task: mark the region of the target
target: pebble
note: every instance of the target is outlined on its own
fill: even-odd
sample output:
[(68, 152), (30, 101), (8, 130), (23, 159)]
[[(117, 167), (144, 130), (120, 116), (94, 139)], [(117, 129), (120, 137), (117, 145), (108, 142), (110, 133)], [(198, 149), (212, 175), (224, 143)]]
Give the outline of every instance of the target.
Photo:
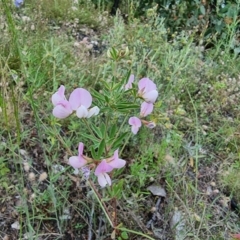
[(29, 172), (28, 179), (31, 181), (35, 181), (36, 177), (36, 176), (32, 171), (30, 174)]

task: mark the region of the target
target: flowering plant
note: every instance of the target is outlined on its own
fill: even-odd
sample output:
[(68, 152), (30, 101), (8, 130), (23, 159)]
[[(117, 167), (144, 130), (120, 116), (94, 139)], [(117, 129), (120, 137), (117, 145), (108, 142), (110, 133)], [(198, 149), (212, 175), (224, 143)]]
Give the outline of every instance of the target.
[[(127, 161), (118, 158), (119, 148), (128, 134), (130, 138), (129, 131), (124, 130), (124, 125), (127, 119), (133, 134), (137, 134), (141, 126), (144, 125), (149, 128), (155, 127), (155, 123), (143, 119), (152, 113), (158, 94), (156, 86), (153, 81), (148, 78), (142, 78), (138, 83), (138, 89), (136, 89), (136, 85), (134, 85), (134, 75), (130, 75), (126, 84), (122, 81), (119, 83), (104, 83), (106, 89), (100, 93), (92, 89), (92, 94), (84, 88), (77, 88), (73, 90), (68, 99), (65, 96), (65, 86), (62, 85), (52, 96), (53, 114), (56, 118), (63, 119), (68, 117), (75, 112), (77, 117), (81, 119), (85, 119), (99, 115), (101, 112), (106, 114), (108, 118), (112, 116), (116, 118), (120, 113), (125, 114), (125, 118), (122, 122), (120, 128), (117, 132), (117, 125), (115, 124), (110, 127), (108, 123), (103, 123), (98, 127), (90, 123), (86, 123), (90, 130), (90, 135), (86, 136), (88, 138), (93, 142), (93, 146), (89, 147), (92, 157), (89, 157), (83, 153), (84, 149), (84, 144), (80, 141), (78, 149), (78, 156), (73, 156), (69, 158), (69, 164), (76, 169), (80, 169), (87, 166), (90, 170), (95, 169), (94, 173), (98, 180), (98, 182), (101, 187), (110, 186), (112, 183), (109, 173), (116, 169), (124, 167)], [(139, 116), (131, 116), (132, 112), (140, 108)], [(92, 99), (93, 94), (98, 105), (91, 108), (93, 97)], [(138, 99), (143, 100), (143, 101), (139, 107)], [(113, 148), (113, 156), (109, 157), (109, 155)], [(123, 99), (129, 99), (132, 101), (127, 101)], [(130, 98), (125, 96), (130, 94)]]
[[(75, 88), (67, 99), (65, 95), (65, 86), (60, 86), (58, 90), (52, 95), (53, 115), (59, 119), (64, 119), (72, 115), (76, 115), (84, 123), (90, 134), (81, 133), (82, 137), (91, 141), (92, 145), (88, 145), (87, 149), (84, 153), (84, 144), (81, 139), (78, 146), (78, 154), (75, 156), (71, 156), (68, 160), (69, 165), (73, 167), (77, 173), (79, 168), (87, 180), (104, 212), (109, 222), (114, 229), (113, 236), (118, 230), (125, 231), (129, 229), (119, 227), (122, 225), (117, 225), (116, 216), (116, 207), (114, 214), (109, 214), (105, 203), (101, 201), (101, 196), (90, 179), (93, 172), (99, 184), (103, 188), (107, 186), (111, 186), (109, 194), (110, 198), (115, 202), (114, 206), (116, 206), (116, 200), (123, 181), (119, 181), (112, 187), (112, 176), (113, 170), (123, 168), (127, 162), (119, 157), (132, 134), (136, 135), (143, 125), (150, 129), (155, 127), (155, 122), (146, 119), (152, 112), (154, 108), (154, 104), (158, 96), (156, 84), (148, 78), (142, 78), (136, 85), (134, 75), (128, 74), (124, 79), (117, 81), (117, 77), (113, 76), (111, 81), (103, 81), (101, 90), (97, 91), (91, 88), (91, 93), (87, 90), (83, 88)], [(108, 53), (110, 58), (117, 63), (122, 56), (116, 49), (112, 48)], [(100, 117), (100, 124), (96, 125), (88, 118)], [(152, 238), (143, 234), (139, 234), (150, 239)], [(111, 215), (115, 215), (113, 221)], [(93, 107), (90, 107), (94, 101)]]

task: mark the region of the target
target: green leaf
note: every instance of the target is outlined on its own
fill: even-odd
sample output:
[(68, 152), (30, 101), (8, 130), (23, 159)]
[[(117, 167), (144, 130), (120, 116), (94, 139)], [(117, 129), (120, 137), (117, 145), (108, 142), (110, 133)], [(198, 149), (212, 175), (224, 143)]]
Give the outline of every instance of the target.
[(114, 184), (113, 184), (111, 189), (109, 193), (112, 198), (115, 198), (120, 199), (122, 197), (123, 187), (124, 181), (125, 180), (121, 179), (118, 181)]
[(202, 15), (205, 15), (206, 11), (205, 12), (205, 8), (202, 4), (200, 7), (200, 11)]
[(90, 149), (92, 157), (92, 158), (97, 159), (98, 159), (98, 156), (95, 151), (94, 146), (91, 146)]
[(116, 61), (118, 58), (119, 53), (118, 50), (113, 47), (107, 51), (107, 55), (112, 58), (112, 59)]
[(104, 86), (107, 90), (111, 90), (111, 88), (109, 84), (105, 81), (102, 81), (102, 82)]
[(123, 239), (127, 239), (125, 240), (129, 239), (128, 236), (127, 232), (122, 232), (121, 234), (121, 238)]
[(114, 138), (116, 134), (118, 126), (117, 128), (117, 124), (114, 124), (110, 129), (109, 138)]
[(112, 146), (113, 149), (117, 149), (123, 140), (127, 135), (128, 134), (130, 133), (126, 132), (124, 133), (119, 137), (115, 140)]
[(103, 136), (101, 133), (100, 129), (98, 129), (100, 128), (95, 125), (93, 123), (91, 126), (96, 135), (101, 139)]
[(106, 133), (106, 127), (104, 123), (102, 123), (101, 122), (100, 129), (102, 136), (107, 136), (105, 135)]
[(131, 70), (129, 70), (124, 80), (124, 82), (126, 85), (129, 79), (131, 74)]
[(138, 104), (124, 103), (119, 103), (121, 104), (117, 104), (116, 107), (116, 108), (120, 110), (123, 109), (130, 110), (139, 109), (139, 105)]
[(109, 99), (108, 96), (104, 95), (105, 100), (108, 104), (109, 103)]
[(93, 89), (91, 89), (91, 95), (97, 99), (101, 102), (105, 102), (105, 100), (104, 96), (95, 90)]
[(115, 91), (120, 91), (120, 90), (123, 86), (122, 82), (120, 82), (114, 85), (112, 90), (114, 91), (117, 90)]
[(105, 149), (105, 141), (103, 138), (100, 144), (99, 144), (97, 156), (98, 158), (96, 159), (100, 159)]
[(101, 141), (95, 137), (94, 136), (83, 133), (81, 133), (81, 136), (84, 138), (91, 139), (89, 140), (93, 141), (94, 144), (98, 143)]

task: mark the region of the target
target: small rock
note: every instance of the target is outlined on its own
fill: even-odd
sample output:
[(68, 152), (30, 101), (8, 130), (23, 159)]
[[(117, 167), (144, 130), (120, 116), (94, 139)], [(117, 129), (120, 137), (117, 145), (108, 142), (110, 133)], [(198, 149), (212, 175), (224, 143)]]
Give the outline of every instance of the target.
[(26, 172), (29, 172), (30, 168), (29, 164), (27, 163), (29, 162), (24, 162), (23, 164), (24, 166), (23, 167)]
[(88, 44), (87, 43), (86, 48), (90, 50), (91, 49), (93, 48), (93, 44)]
[(207, 195), (211, 195), (212, 191), (213, 193), (211, 186), (208, 186), (207, 189), (206, 193)]
[(176, 209), (170, 221), (170, 228), (171, 226), (172, 230), (175, 230), (175, 240), (181, 240), (185, 239), (186, 235), (186, 231), (185, 220), (183, 217), (181, 212), (177, 210)]
[(156, 207), (152, 207), (150, 211), (153, 213), (156, 212), (157, 208)]
[(35, 193), (32, 193), (29, 200), (31, 202), (35, 199), (36, 195)]
[(220, 190), (217, 189), (213, 190), (214, 195), (215, 194), (218, 194), (220, 192), (218, 191)]
[(33, 23), (30, 28), (33, 32), (35, 29), (35, 25)]
[(19, 149), (19, 152), (21, 156), (25, 159), (27, 159), (28, 155), (27, 151), (26, 151), (23, 149)]
[(24, 22), (29, 22), (31, 20), (30, 17), (26, 16), (22, 16), (23, 23)]
[(210, 184), (213, 188), (214, 186), (215, 188), (216, 184), (215, 182), (211, 182)]
[(36, 177), (36, 175), (32, 172), (30, 173), (29, 173), (28, 177), (30, 181), (35, 181)]
[(19, 230), (20, 229), (20, 225), (18, 221), (15, 221), (12, 225), (11, 223), (11, 228)]
[(156, 181), (155, 180), (155, 178), (151, 177), (150, 177), (149, 181), (152, 182)]
[(174, 164), (175, 163), (174, 159), (171, 155), (167, 154), (165, 157), (165, 161), (166, 161), (171, 164)]
[(149, 190), (153, 195), (157, 196), (166, 197), (166, 193), (165, 189), (158, 185), (152, 185), (148, 187), (147, 190)]
[(48, 176), (46, 172), (44, 172), (40, 174), (39, 178), (39, 182), (41, 182), (47, 179)]

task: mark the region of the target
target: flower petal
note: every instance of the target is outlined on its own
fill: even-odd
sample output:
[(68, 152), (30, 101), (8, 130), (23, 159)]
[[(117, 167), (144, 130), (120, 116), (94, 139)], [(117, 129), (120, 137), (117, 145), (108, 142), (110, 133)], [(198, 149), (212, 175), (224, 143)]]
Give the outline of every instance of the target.
[(84, 145), (81, 141), (79, 144), (78, 150), (79, 156), (82, 156), (83, 154)]
[(118, 149), (114, 152), (114, 156), (108, 160), (110, 160), (108, 163), (111, 167), (116, 168), (123, 168), (121, 167), (125, 166), (126, 162), (125, 160), (119, 159), (118, 153)]
[(95, 175), (98, 176), (98, 175), (103, 173), (110, 172), (113, 170), (113, 167), (109, 165), (105, 159), (103, 159), (100, 164), (96, 167), (95, 171)]
[(90, 93), (86, 90), (82, 88), (77, 88), (72, 92), (70, 96), (69, 101), (71, 105), (73, 110), (77, 110), (81, 105), (86, 106), (84, 107), (89, 108), (91, 106), (92, 102), (92, 97)]
[(152, 113), (154, 105), (153, 107), (153, 103), (151, 103), (143, 102), (141, 105), (141, 110), (140, 114), (142, 117), (146, 117), (148, 115)]
[(80, 168), (87, 164), (87, 162), (84, 158), (77, 156), (73, 156), (69, 158), (69, 163), (72, 167), (76, 168)]
[(111, 185), (111, 180), (108, 174), (104, 173), (103, 173), (99, 175), (98, 176), (98, 181), (100, 186), (104, 188), (105, 186), (106, 188), (107, 183), (110, 187)]
[(148, 78), (142, 78), (138, 83), (139, 93), (150, 92), (148, 91), (156, 90), (156, 85), (153, 81)]
[(133, 117), (129, 118), (129, 124), (133, 126), (138, 127), (138, 128), (141, 127), (142, 124), (140, 119), (136, 117)]
[(66, 100), (64, 93), (65, 93), (65, 86), (61, 85), (57, 92), (52, 95), (52, 102), (55, 107), (60, 101), (65, 100)]
[(76, 114), (78, 118), (86, 118), (88, 115), (88, 111), (86, 107), (82, 105), (77, 109)]
[(69, 116), (72, 112), (71, 106), (70, 105), (68, 101), (65, 100), (61, 101), (58, 105), (57, 104), (53, 110), (53, 114), (56, 118), (63, 119)]
[(125, 90), (132, 89), (132, 84), (134, 81), (134, 76), (135, 75), (131, 74), (127, 83), (125, 86)]
[(125, 160), (121, 159), (116, 159), (118, 160), (114, 160), (110, 162), (109, 161), (109, 165), (114, 168), (121, 168), (125, 166), (126, 162)]
[(133, 126), (132, 125), (131, 130), (133, 134), (137, 134), (138, 130), (139, 132), (139, 127)]
[(158, 96), (158, 92), (156, 90), (152, 90), (152, 91), (147, 92), (142, 95), (142, 96), (146, 102), (153, 103), (155, 102)]
[(88, 112), (87, 118), (91, 118), (90, 117), (98, 115), (100, 110), (96, 105), (95, 107), (91, 108)]

